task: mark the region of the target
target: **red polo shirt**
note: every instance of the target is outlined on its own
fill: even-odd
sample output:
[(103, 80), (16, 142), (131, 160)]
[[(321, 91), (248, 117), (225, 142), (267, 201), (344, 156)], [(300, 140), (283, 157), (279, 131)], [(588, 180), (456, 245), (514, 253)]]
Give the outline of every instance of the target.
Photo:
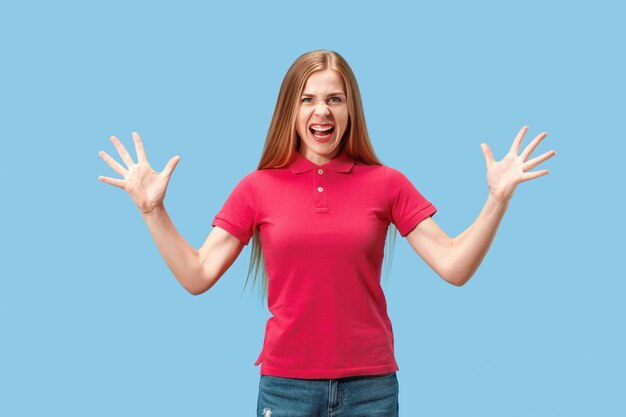
[(318, 166), (297, 153), (287, 168), (259, 170), (252, 172), (237, 185), (212, 224), (221, 227), (247, 245), (256, 228), (260, 233), (268, 277), (268, 308), (272, 315), (267, 322), (262, 351), (255, 365), (262, 363), (260, 374), (302, 379), (331, 378), (389, 373), (399, 369), (394, 356), (394, 337), (380, 280), (386, 232), (390, 223), (394, 224), (402, 236), (406, 236), (419, 222), (436, 212), (435, 207), (423, 197), (402, 173), (386, 166), (371, 166), (356, 162), (343, 152), (325, 165)]

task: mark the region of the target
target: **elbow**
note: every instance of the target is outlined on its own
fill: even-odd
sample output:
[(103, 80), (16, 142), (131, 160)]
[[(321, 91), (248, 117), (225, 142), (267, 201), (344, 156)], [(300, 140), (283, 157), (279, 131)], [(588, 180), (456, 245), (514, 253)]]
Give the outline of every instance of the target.
[(463, 263), (448, 260), (445, 264), (441, 266), (439, 275), (447, 282), (457, 287), (463, 287), (472, 277), (478, 268), (478, 265)]
[(474, 274), (475, 271), (466, 272), (460, 271), (461, 272), (453, 271), (445, 271), (440, 274), (441, 278), (447, 282), (457, 287), (461, 287), (465, 285), (471, 278)]
[(208, 291), (215, 284), (217, 280), (207, 276), (203, 276), (193, 283), (193, 285), (188, 285), (184, 287), (191, 295), (196, 296), (200, 295)]
[(207, 284), (203, 282), (202, 284), (198, 285), (185, 287), (189, 294), (196, 296), (200, 295), (206, 292), (210, 289), (212, 285), (207, 285)]
[(441, 278), (448, 283), (458, 287), (464, 286), (470, 279), (476, 271), (476, 268), (472, 268), (472, 266), (466, 263), (460, 263), (453, 250), (455, 245), (455, 239), (450, 239), (448, 250), (445, 257), (442, 257), (441, 261), (436, 269)]
[(184, 285), (185, 290), (190, 294), (194, 296), (197, 296), (202, 294), (209, 290), (211, 286), (206, 284), (208, 282), (203, 279), (190, 283), (187, 284), (189, 285)]
[(468, 281), (458, 278), (450, 277), (445, 275), (441, 275), (441, 278), (447, 282), (448, 283), (457, 287), (461, 287)]
[(190, 294), (193, 296), (197, 296), (202, 294), (207, 291), (206, 290), (195, 288), (185, 288), (188, 292)]
[(203, 268), (201, 263), (199, 268), (195, 270), (193, 274), (190, 274), (183, 278), (186, 279), (179, 279), (179, 281), (188, 293), (194, 296), (197, 296), (202, 294), (209, 290), (215, 283), (216, 280), (212, 278), (212, 277), (207, 270)]
[(452, 279), (447, 281), (451, 284), (457, 287), (461, 287), (465, 285), (469, 279), (469, 278), (465, 279), (459, 279), (454, 280)]

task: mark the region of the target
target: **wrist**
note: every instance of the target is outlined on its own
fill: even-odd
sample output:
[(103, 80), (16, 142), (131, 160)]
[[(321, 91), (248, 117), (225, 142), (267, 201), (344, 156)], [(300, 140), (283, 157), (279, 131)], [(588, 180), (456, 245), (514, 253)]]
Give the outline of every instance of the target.
[(495, 208), (500, 207), (504, 207), (504, 208), (508, 207), (508, 205), (513, 194), (512, 193), (509, 195), (505, 197), (505, 196), (498, 195), (490, 190), (487, 200), (487, 204)]
[(139, 208), (140, 213), (142, 217), (147, 218), (159, 216), (165, 212), (165, 208), (163, 202), (162, 202), (143, 208)]

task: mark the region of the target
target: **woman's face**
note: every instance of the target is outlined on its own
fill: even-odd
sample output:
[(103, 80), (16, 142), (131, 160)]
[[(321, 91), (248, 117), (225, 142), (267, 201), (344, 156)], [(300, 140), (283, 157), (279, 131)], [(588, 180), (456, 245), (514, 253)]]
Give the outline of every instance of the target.
[(335, 70), (324, 70), (313, 73), (308, 79), (301, 95), (296, 127), (300, 140), (300, 147), (299, 152), (306, 158), (318, 165), (322, 165), (330, 161), (338, 152), (341, 139), (347, 128), (349, 120), (344, 83), (340, 75)]

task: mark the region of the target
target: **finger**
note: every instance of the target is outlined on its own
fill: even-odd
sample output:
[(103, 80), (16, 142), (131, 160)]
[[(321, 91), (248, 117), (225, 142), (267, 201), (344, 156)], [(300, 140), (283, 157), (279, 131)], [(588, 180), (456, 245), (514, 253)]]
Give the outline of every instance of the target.
[(138, 159), (139, 162), (147, 160), (142, 140), (137, 132), (133, 132), (132, 134), (134, 141)]
[(125, 181), (120, 179), (113, 178), (101, 176), (97, 178), (102, 182), (112, 185), (113, 185), (122, 189), (125, 189)]
[(540, 142), (547, 136), (547, 132), (543, 132), (536, 137), (531, 142), (524, 150), (521, 155), (522, 161), (526, 161), (533, 152)]
[(549, 170), (539, 170), (541, 171), (530, 172), (524, 173), (522, 176), (522, 182), (538, 178), (546, 175), (549, 174)]
[(111, 140), (116, 148), (120, 156), (124, 162), (129, 168), (134, 165), (134, 163), (131, 157), (121, 142), (115, 136), (111, 136)]
[(530, 160), (523, 165), (523, 169), (524, 171), (528, 171), (536, 167), (543, 162), (548, 159), (555, 155), (556, 155), (556, 151), (552, 150)]
[(494, 161), (493, 153), (492, 152), (489, 146), (485, 143), (481, 143), (481, 149), (483, 153), (485, 160), (487, 168), (489, 168)]
[(162, 172), (162, 174), (169, 178), (180, 160), (180, 156), (175, 156), (169, 160)]
[(510, 152), (515, 154), (516, 156), (521, 148), (521, 144), (524, 136), (528, 129), (528, 126), (523, 126), (516, 136), (510, 149)]
[(120, 175), (125, 178), (128, 173), (128, 171), (121, 165), (105, 152), (101, 150), (98, 154), (114, 171)]

